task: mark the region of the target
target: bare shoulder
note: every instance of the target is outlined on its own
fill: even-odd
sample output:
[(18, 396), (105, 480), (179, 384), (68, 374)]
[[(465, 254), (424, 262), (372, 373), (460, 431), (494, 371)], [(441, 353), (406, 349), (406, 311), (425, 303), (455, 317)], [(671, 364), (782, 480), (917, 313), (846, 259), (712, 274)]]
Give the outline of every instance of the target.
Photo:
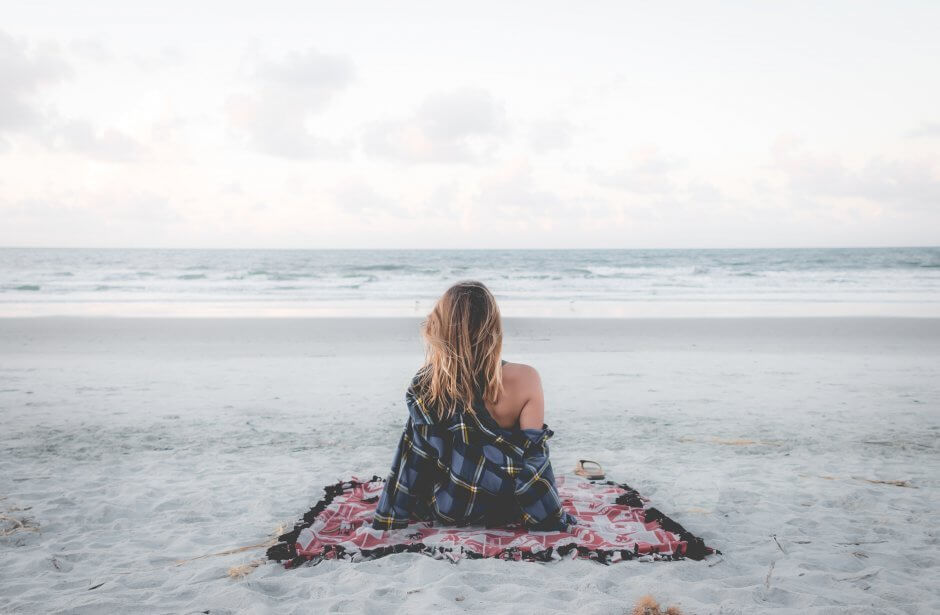
[(505, 386), (517, 389), (526, 390), (530, 390), (536, 388), (541, 388), (541, 382), (539, 373), (535, 368), (527, 364), (506, 362), (503, 366), (503, 380)]
[(522, 429), (539, 429), (544, 423), (544, 396), (540, 377), (538, 371), (533, 367), (525, 364), (515, 363), (506, 363), (503, 367), (503, 377), (504, 389), (507, 394), (506, 404), (512, 408), (512, 421)]

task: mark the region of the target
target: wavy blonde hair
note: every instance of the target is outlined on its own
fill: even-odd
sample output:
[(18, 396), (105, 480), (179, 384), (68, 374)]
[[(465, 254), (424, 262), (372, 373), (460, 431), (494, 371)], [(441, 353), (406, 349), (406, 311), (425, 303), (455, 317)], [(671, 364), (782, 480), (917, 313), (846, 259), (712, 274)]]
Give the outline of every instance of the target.
[(435, 409), (440, 417), (451, 417), (461, 405), (469, 412), (473, 412), (473, 402), (482, 394), (483, 400), (495, 403), (502, 392), (501, 351), (503, 334), (500, 314), (495, 298), (484, 284), (474, 281), (464, 281), (451, 286), (438, 301), (422, 326), (422, 333), (426, 343), (426, 359), (417, 382), (417, 389), (425, 399), (427, 406)]

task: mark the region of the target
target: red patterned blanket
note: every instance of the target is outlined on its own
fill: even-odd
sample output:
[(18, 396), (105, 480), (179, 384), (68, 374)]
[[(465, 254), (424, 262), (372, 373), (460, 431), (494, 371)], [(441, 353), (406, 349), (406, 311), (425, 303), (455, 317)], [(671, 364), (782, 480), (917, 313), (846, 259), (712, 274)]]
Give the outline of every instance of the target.
[(366, 481), (354, 479), (325, 487), (326, 495), (295, 526), (293, 530), (279, 537), (280, 542), (267, 551), (268, 557), (292, 567), (307, 561), (341, 558), (359, 561), (401, 552), (418, 552), (455, 562), (463, 558), (491, 557), (516, 560), (551, 561), (567, 557), (591, 559), (605, 564), (632, 559), (647, 561), (689, 558), (699, 560), (716, 551), (655, 508), (648, 507), (648, 501), (627, 485), (588, 480), (573, 476), (558, 476), (556, 484), (563, 507), (579, 521), (570, 532), (540, 532), (513, 525), (498, 528), (445, 526), (426, 521), (414, 521), (405, 529), (384, 531), (371, 529), (370, 523), (384, 480), (376, 476)]

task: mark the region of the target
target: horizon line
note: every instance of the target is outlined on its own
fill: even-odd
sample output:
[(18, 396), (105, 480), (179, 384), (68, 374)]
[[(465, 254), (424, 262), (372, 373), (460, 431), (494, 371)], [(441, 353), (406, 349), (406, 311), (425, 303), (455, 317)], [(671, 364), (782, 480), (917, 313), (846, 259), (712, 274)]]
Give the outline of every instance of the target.
[(721, 247), (560, 247), (492, 248), (442, 248), (432, 247), (426, 248), (404, 247), (215, 247), (115, 246), (22, 246), (8, 245), (0, 246), (0, 250), (128, 250), (155, 251), (160, 250), (175, 251), (269, 251), (276, 252), (303, 251), (349, 251), (398, 252), (412, 251), (461, 252), (478, 252), (515, 251), (519, 252), (550, 251), (668, 251), (696, 250), (700, 251), (765, 250), (862, 250), (917, 249), (939, 249), (940, 244), (934, 245), (860, 245), (772, 246), (765, 247), (743, 246)]

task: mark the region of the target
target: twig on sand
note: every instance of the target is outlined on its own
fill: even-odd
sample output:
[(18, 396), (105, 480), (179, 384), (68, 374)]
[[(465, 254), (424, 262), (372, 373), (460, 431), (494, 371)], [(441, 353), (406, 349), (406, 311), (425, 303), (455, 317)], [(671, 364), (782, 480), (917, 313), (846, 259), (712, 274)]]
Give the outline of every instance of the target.
[(770, 585), (771, 576), (775, 567), (775, 560), (772, 560), (770, 564), (768, 572), (765, 578), (765, 589), (769, 589)]
[[(172, 564), (152, 567), (147, 569), (138, 569), (112, 573), (116, 576), (146, 572), (158, 569), (164, 569), (178, 567), (186, 563), (211, 557), (228, 555), (271, 546), (277, 543), (278, 537), (284, 533), (286, 527), (281, 523), (269, 540), (262, 543), (233, 548), (218, 552), (206, 554), (190, 558), (179, 560)], [(238, 579), (248, 575), (257, 567), (263, 564), (267, 560), (254, 560), (246, 564), (234, 566), (227, 570), (227, 576)], [(88, 588), (88, 590), (94, 590), (104, 585), (108, 581), (104, 581)]]
[(851, 582), (855, 581), (859, 581), (872, 578), (881, 572), (881, 568), (875, 568), (864, 570), (854, 574), (839, 575), (835, 576), (836, 580), (841, 581), (847, 581)]
[[(724, 438), (712, 437), (708, 442), (715, 444), (734, 446), (750, 446), (754, 445), (767, 446), (781, 446), (782, 442), (777, 441), (757, 440), (746, 438)], [(704, 441), (691, 436), (680, 437), (680, 442), (695, 442)]]
[(777, 539), (775, 534), (770, 535), (780, 550), (781, 550), (786, 556), (787, 552), (782, 546)]
[(884, 543), (889, 541), (885, 540), (876, 540), (874, 541), (860, 541), (846, 542), (834, 543), (838, 546), (858, 546), (872, 544), (879, 544)]
[(707, 567), (713, 567), (723, 562), (724, 558), (722, 557), (718, 557), (720, 558), (713, 562), (708, 564)]
[(853, 478), (857, 480), (861, 480), (873, 484), (882, 484), (900, 487), (914, 488), (909, 481), (905, 480), (887, 480), (871, 479), (860, 477), (853, 476)]
[[(874, 484), (882, 484), (892, 486), (911, 488), (916, 488), (907, 480), (903, 480), (899, 479), (891, 480), (871, 479), (859, 476), (853, 476), (848, 478), (826, 475), (819, 475), (818, 477), (825, 480), (849, 480), (849, 478), (853, 480), (858, 480)], [(808, 475), (800, 475), (804, 477)]]

